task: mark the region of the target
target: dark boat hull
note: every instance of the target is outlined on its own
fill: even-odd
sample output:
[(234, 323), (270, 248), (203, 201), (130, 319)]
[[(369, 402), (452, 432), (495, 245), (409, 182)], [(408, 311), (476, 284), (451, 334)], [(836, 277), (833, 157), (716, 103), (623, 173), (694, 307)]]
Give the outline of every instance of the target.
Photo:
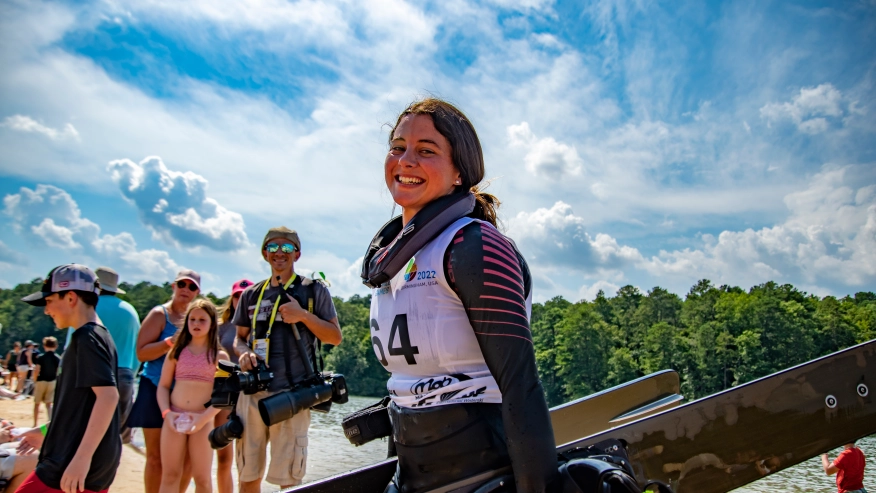
[(874, 340), (637, 421), (560, 447), (561, 451), (585, 447), (611, 438), (623, 441), (637, 478), (643, 485), (646, 480), (658, 480), (669, 484), (676, 493), (724, 493), (859, 438), (876, 433), (876, 405), (872, 393), (876, 384), (876, 340)]
[[(626, 412), (619, 408), (603, 414), (620, 414), (614, 421), (643, 416), (639, 419), (560, 446), (558, 452), (567, 452), (617, 440), (621, 441), (640, 485), (655, 480), (669, 484), (676, 493), (724, 493), (859, 438), (876, 433), (876, 405), (872, 393), (876, 384), (876, 339), (666, 411), (650, 414), (647, 406)], [(298, 487), (293, 491), (312, 493), (381, 493), (395, 471), (395, 459), (388, 460)], [(577, 401), (581, 413), (606, 400), (605, 392)], [(565, 419), (572, 424), (575, 414), (567, 406)]]

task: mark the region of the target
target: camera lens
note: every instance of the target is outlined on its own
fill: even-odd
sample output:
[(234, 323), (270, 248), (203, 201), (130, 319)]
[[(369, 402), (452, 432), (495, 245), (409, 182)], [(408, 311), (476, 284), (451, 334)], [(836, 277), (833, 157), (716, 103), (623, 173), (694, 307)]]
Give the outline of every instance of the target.
[(227, 422), (213, 429), (208, 435), (208, 437), (211, 447), (216, 450), (226, 447), (232, 440), (241, 438), (244, 428), (240, 419), (236, 414), (232, 414)]
[(258, 405), (260, 416), (267, 427), (292, 417), (300, 411), (329, 400), (332, 395), (332, 388), (330, 384), (325, 383), (278, 393), (260, 400)]

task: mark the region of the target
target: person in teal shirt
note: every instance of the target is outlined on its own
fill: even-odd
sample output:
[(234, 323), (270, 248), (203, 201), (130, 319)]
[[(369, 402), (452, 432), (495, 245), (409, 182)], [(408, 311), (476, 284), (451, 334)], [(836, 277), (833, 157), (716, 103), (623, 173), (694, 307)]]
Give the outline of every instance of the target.
[(131, 443), (131, 429), (125, 425), (133, 404), (133, 398), (134, 380), (139, 364), (136, 354), (136, 342), (140, 327), (139, 315), (131, 304), (118, 298), (115, 294), (125, 294), (123, 290), (118, 287), (119, 275), (112, 269), (108, 267), (99, 267), (95, 272), (100, 282), (100, 293), (98, 305), (96, 309), (97, 314), (115, 342), (118, 356), (118, 370), (117, 377), (119, 392), (119, 406), (121, 429), (121, 436), (123, 443)]

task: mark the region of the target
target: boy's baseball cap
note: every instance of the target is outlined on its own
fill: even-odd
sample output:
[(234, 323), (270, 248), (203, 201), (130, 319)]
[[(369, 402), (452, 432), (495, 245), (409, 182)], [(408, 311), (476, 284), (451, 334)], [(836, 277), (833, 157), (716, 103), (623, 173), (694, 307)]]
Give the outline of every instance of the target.
[(88, 292), (92, 292), (99, 295), (100, 289), (100, 283), (95, 273), (86, 266), (78, 264), (67, 264), (55, 268), (50, 271), (43, 283), (41, 290), (23, 298), (21, 300), (35, 306), (46, 306), (45, 298), (54, 293), (71, 290)]
[(248, 287), (254, 284), (253, 282), (246, 279), (236, 281), (233, 285), (231, 293), (232, 296), (238, 293), (242, 292)]

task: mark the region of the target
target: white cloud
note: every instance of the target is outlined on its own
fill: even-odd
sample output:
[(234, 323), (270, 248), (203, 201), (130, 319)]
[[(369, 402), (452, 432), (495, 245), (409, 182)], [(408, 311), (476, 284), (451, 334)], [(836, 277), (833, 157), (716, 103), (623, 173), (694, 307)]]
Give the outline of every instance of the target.
[(138, 164), (126, 159), (111, 161), (107, 168), (125, 198), (135, 205), (144, 224), (153, 230), (157, 236), (174, 245), (181, 244), (192, 247), (204, 246), (219, 251), (237, 250), (250, 246), (248, 241), (242, 216), (238, 213), (230, 211), (206, 195), (208, 183), (203, 177), (192, 172), (178, 172), (169, 170), (159, 157), (148, 157)]
[[(564, 290), (556, 278), (561, 275), (576, 281), (581, 288), (569, 295), (591, 299), (600, 288), (609, 293), (630, 278), (649, 277), (654, 284), (682, 292), (699, 279), (707, 278), (718, 284), (749, 286), (772, 280), (791, 283), (814, 292), (828, 293), (837, 287), (872, 289), (876, 282), (876, 185), (872, 185), (874, 171), (868, 166), (827, 167), (812, 178), (806, 188), (786, 195), (784, 201), (790, 214), (784, 221), (771, 227), (722, 232), (717, 235), (702, 234), (700, 247), (661, 251), (657, 255), (646, 257), (636, 248), (619, 243), (616, 238), (604, 233), (590, 234), (585, 231), (585, 219), (574, 214), (570, 205), (558, 201), (550, 208), (520, 213), (509, 221), (509, 236), (515, 239), (529, 262), (535, 279), (555, 292)], [(596, 279), (596, 282), (580, 283), (584, 279)]]
[(488, 0), (489, 3), (493, 4), (505, 9), (521, 11), (523, 12), (532, 10), (534, 11), (545, 10), (550, 11), (550, 6), (555, 2), (552, 0)]
[(772, 280), (812, 286), (827, 285), (871, 288), (876, 282), (876, 185), (861, 185), (862, 179), (873, 173), (864, 167), (829, 167), (812, 178), (807, 189), (787, 195), (784, 200), (791, 214), (784, 223), (758, 230), (724, 231), (717, 236), (703, 235), (703, 249), (664, 251), (639, 265), (656, 277), (679, 276), (689, 280), (708, 278), (717, 282), (750, 285)]
[(371, 291), (363, 285), (360, 275), (363, 257), (356, 259), (351, 262), (327, 251), (316, 251), (312, 252), (306, 251), (295, 266), (295, 271), (310, 278), (314, 272), (323, 272), (331, 285), (329, 289), (332, 295), (347, 298), (355, 294), (366, 295)]
[(801, 88), (799, 94), (795, 95), (791, 102), (766, 104), (760, 110), (761, 117), (765, 119), (770, 123), (786, 120), (791, 120), (801, 132), (814, 135), (826, 131), (829, 127), (828, 116), (837, 119), (843, 115), (843, 94), (828, 82), (812, 88)]
[(608, 235), (600, 233), (593, 237), (585, 231), (583, 218), (575, 215), (571, 206), (563, 202), (556, 202), (550, 209), (540, 208), (530, 213), (524, 212), (519, 213), (509, 221), (509, 234), (520, 245), (521, 251), (532, 264), (542, 267), (558, 267), (569, 268), (587, 273), (609, 270), (620, 270), (642, 260), (641, 254), (635, 248), (619, 245), (615, 239)]
[(155, 282), (165, 282), (181, 268), (167, 252), (151, 249), (139, 251), (132, 235), (126, 231), (116, 235), (101, 235), (99, 226), (81, 215), (78, 205), (66, 191), (51, 185), (39, 184), (33, 189), (22, 187), (18, 194), (10, 194), (4, 197), (4, 213), (11, 218), (13, 229), (23, 236), (55, 249), (65, 249), (69, 255), (83, 255), (97, 262), (112, 265), (132, 278), (149, 280)]
[(512, 125), (507, 128), (508, 138), (513, 147), (524, 149), (526, 153), (524, 160), (527, 170), (536, 175), (542, 175), (554, 180), (559, 180), (568, 175), (578, 175), (581, 171), (581, 160), (575, 148), (557, 141), (550, 137), (538, 139), (530, 129), (529, 124), (525, 121), (517, 125)]
[(80, 135), (71, 123), (66, 123), (61, 131), (44, 125), (27, 116), (21, 115), (14, 115), (5, 118), (0, 126), (21, 132), (42, 134), (52, 140), (57, 141), (70, 139), (80, 141)]
[(37, 236), (43, 239), (48, 246), (55, 248), (70, 249), (70, 250), (79, 248), (82, 246), (73, 239), (74, 231), (67, 227), (56, 225), (53, 219), (49, 218), (45, 218), (39, 225), (31, 226), (31, 231)]
[[(379, 169), (386, 148), (381, 126), (418, 94), (431, 92), (455, 101), (474, 120), (486, 154), (487, 174), (512, 221), (521, 210), (527, 223), (538, 208), (561, 201), (571, 209), (556, 213), (556, 225), (544, 217), (548, 243), (527, 236), (526, 246), (553, 270), (581, 264), (569, 296), (584, 282), (622, 284), (624, 272), (641, 276), (648, 272), (614, 227), (619, 223), (649, 257), (661, 247), (682, 259), (684, 250), (662, 237), (643, 241), (658, 228), (686, 233), (718, 223), (732, 234), (742, 234), (746, 224), (782, 224), (788, 211), (782, 199), (822, 162), (860, 162), (872, 153), (872, 89), (869, 82), (834, 78), (842, 93), (828, 84), (777, 97), (775, 90), (800, 80), (788, 67), (807, 56), (804, 49), (783, 55), (766, 45), (769, 79), (754, 77), (755, 64), (728, 62), (724, 46), (736, 46), (737, 26), (755, 30), (747, 15), (716, 19), (716, 48), (698, 46), (687, 33), (662, 27), (679, 23), (674, 9), (638, 0), (596, 0), (583, 8), (594, 25), (592, 36), (570, 38), (564, 34), (576, 19), (558, 19), (557, 30), (544, 24), (553, 2), (540, 0), (452, 1), (422, 4), (390, 0), (357, 4), (344, 1), (185, 2), (125, 0), (92, 4), (12, 2), (0, 22), (2, 35), (0, 93), (15, 95), (4, 114), (36, 115), (42, 127), (63, 135), (63, 122), (72, 121), (90, 146), (45, 145), (50, 134), (32, 130), (41, 139), (25, 139), (10, 127), (0, 133), (2, 175), (34, 183), (52, 177), (54, 184), (104, 190), (112, 186), (103, 164), (120, 156), (158, 155), (209, 181), (211, 198), (259, 227), (286, 222), (290, 210), (258, 197), (294, 197), (296, 223), (327, 224), (317, 246), (337, 257), (314, 262), (314, 268), (348, 276), (350, 291), (357, 282), (350, 263), (391, 208)], [(130, 45), (131, 55), (157, 72), (139, 74), (71, 46), (84, 33), (107, 33), (101, 21), (132, 33), (154, 31), (216, 69), (215, 76), (184, 75), (185, 66), (162, 66), (163, 60), (148, 58), (153, 47)], [(197, 208), (174, 210), (180, 204), (158, 192), (137, 208), (166, 230), (158, 235), (175, 244), (206, 244), (216, 230), (198, 230), (206, 215)], [(843, 129), (801, 153), (762, 129), (783, 120), (808, 133)], [(39, 220), (26, 233), (41, 240), (89, 248), (71, 222)], [(672, 239), (693, 246), (689, 260), (702, 271), (729, 272), (708, 248), (720, 240), (714, 237)], [(787, 271), (773, 260), (752, 254), (751, 272), (766, 276)], [(711, 60), (712, 72), (728, 76), (726, 84), (690, 69), (689, 60)], [(224, 80), (250, 80), (263, 87), (225, 88)], [(128, 239), (116, 234), (103, 248), (117, 253)], [(249, 263), (223, 267), (236, 278)], [(241, 237), (230, 234), (215, 245), (234, 245)], [(239, 251), (197, 252), (206, 255), (238, 256)], [(173, 234), (192, 235), (188, 243)]]
[(578, 291), (576, 300), (584, 300), (593, 301), (596, 297), (599, 291), (602, 291), (606, 297), (613, 297), (617, 292), (621, 286), (605, 280), (600, 280), (592, 284), (586, 284), (581, 286)]

